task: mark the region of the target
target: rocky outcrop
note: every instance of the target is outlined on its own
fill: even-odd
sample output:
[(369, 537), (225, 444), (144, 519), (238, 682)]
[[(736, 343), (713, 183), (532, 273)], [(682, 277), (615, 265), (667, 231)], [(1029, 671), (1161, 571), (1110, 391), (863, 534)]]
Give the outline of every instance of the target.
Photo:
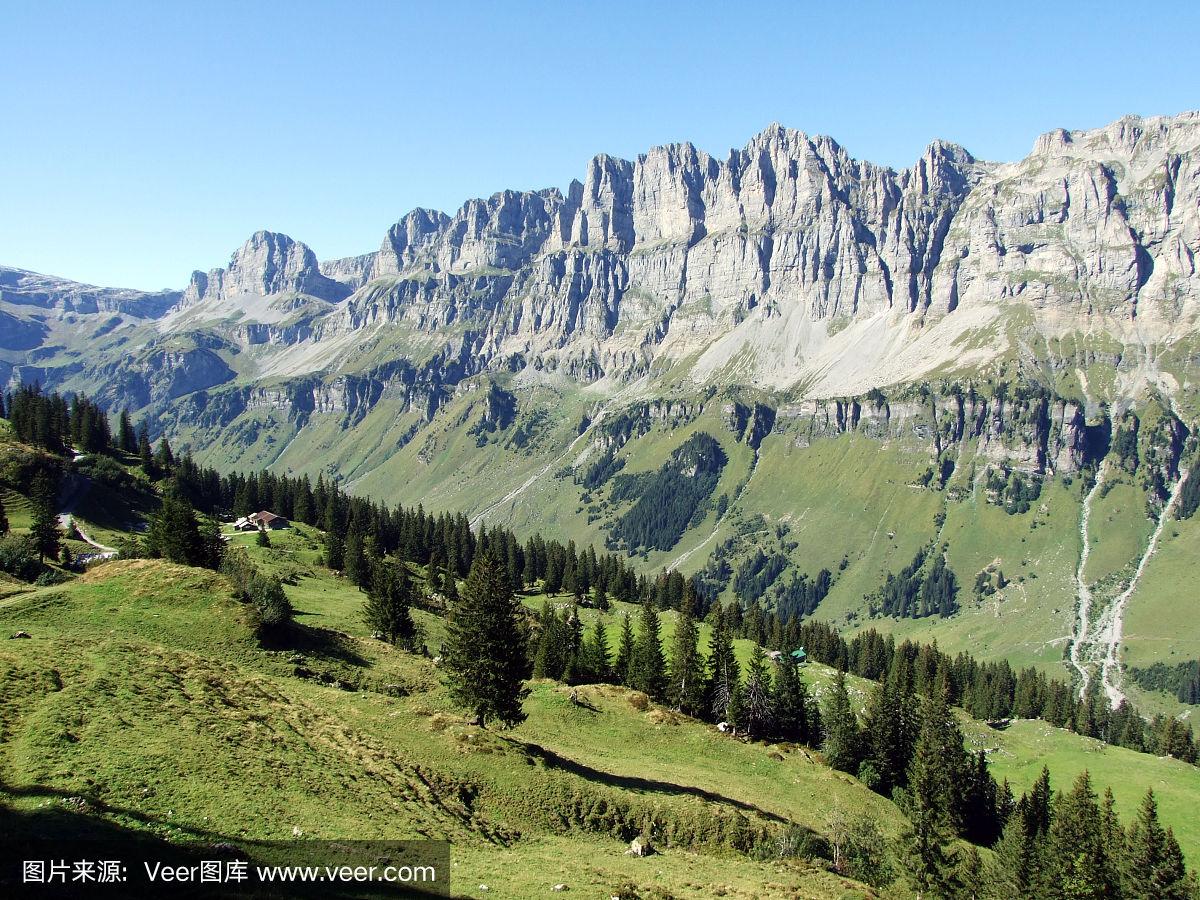
[(1078, 404), (1031, 389), (1017, 397), (1009, 397), (1007, 391), (985, 398), (970, 391), (890, 401), (878, 394), (837, 400), (813, 400), (787, 404), (779, 409), (774, 429), (804, 448), (816, 441), (852, 432), (880, 441), (902, 441), (937, 456), (945, 452), (956, 453), (964, 442), (973, 442), (975, 451), (991, 465), (1037, 475), (1073, 473), (1087, 463), (1087, 440), (1084, 416)]
[(242, 247), (233, 254), (227, 267), (206, 273), (193, 272), (191, 280), (183, 295), (181, 306), (188, 307), (208, 300), (218, 301), (246, 296), (266, 296), (291, 293), (305, 294), (331, 301), (342, 300), (352, 292), (350, 287), (323, 274), (311, 249), (287, 236), (267, 231), (259, 231), (252, 235)]
[[(517, 372), (529, 381), (567, 379), (608, 393), (644, 377), (640, 396), (652, 397), (662, 385), (754, 386), (770, 401), (737, 418), (738, 437), (753, 445), (791, 421), (798, 441), (845, 431), (922, 441), (938, 452), (970, 436), (997, 459), (1029, 471), (1070, 470), (1084, 454), (1080, 409), (994, 397), (877, 402), (870, 390), (991, 371), (1015, 361), (1075, 382), (1091, 403), (1178, 392), (1200, 367), (1189, 345), (1200, 319), (1200, 113), (1167, 118), (1128, 118), (1091, 132), (1049, 132), (1020, 163), (986, 164), (954, 144), (935, 140), (911, 167), (898, 171), (854, 158), (833, 140), (773, 125), (722, 159), (683, 143), (653, 149), (633, 161), (598, 155), (566, 190), (506, 191), (465, 203), (454, 215), (417, 208), (391, 227), (376, 252), (319, 264), (310, 248), (284, 235), (258, 231), (221, 269), (195, 274), (183, 295), (109, 291), (0, 272), (0, 347), (7, 367), (43, 363), (38, 352), (126, 329), (119, 340), (91, 343), (88, 365), (45, 369), (49, 385), (94, 390), (102, 382), (126, 401), (160, 406), (186, 387), (208, 391), (221, 374), (235, 386), (265, 378), (338, 387), (311, 408), (360, 409), (393, 385), (430, 414), (460, 379), (484, 372)], [(148, 377), (139, 362), (178, 345), (219, 341), (214, 357), (186, 354), (171, 365), (198, 370)], [(806, 398), (777, 408), (770, 395)]]

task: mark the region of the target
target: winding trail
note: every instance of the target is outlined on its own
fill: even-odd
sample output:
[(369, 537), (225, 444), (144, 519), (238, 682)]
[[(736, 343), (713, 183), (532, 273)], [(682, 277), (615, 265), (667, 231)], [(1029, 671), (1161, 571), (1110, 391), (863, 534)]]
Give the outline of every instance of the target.
[(1123, 634), (1123, 622), (1125, 609), (1149, 562), (1155, 554), (1163, 530), (1172, 510), (1176, 505), (1188, 476), (1188, 470), (1182, 468), (1168, 500), (1164, 505), (1149, 542), (1127, 587), (1116, 599), (1107, 611), (1102, 624), (1097, 633), (1097, 643), (1105, 646), (1101, 664), (1101, 684), (1112, 708), (1116, 709), (1125, 698), (1118, 684), (1120, 677), (1119, 649)]
[(1070, 662), (1081, 677), (1080, 698), (1086, 694), (1090, 680), (1090, 672), (1081, 659), (1081, 649), (1088, 637), (1092, 600), (1092, 594), (1085, 580), (1084, 575), (1090, 551), (1088, 531), (1092, 502), (1102, 486), (1107, 466), (1102, 461), (1095, 483), (1083, 501), (1080, 523), (1081, 553), (1075, 576), (1077, 591), (1077, 607), (1076, 624), (1069, 655)]

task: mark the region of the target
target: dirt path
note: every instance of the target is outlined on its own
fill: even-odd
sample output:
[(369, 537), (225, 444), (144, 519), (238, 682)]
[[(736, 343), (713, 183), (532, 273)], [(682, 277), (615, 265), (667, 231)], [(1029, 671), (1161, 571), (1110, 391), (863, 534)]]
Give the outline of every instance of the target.
[(102, 554), (115, 556), (118, 552), (115, 548), (104, 545), (93, 539), (80, 525), (73, 517), (72, 513), (63, 513), (59, 515), (59, 521), (61, 526), (65, 531), (70, 532), (72, 525), (83, 541), (93, 547)]
[(1077, 604), (1076, 623), (1069, 656), (1070, 662), (1081, 678), (1080, 696), (1083, 697), (1087, 690), (1090, 679), (1090, 673), (1082, 658), (1082, 648), (1088, 637), (1092, 600), (1092, 594), (1085, 580), (1084, 574), (1090, 551), (1090, 545), (1088, 531), (1092, 502), (1103, 484), (1106, 466), (1102, 462), (1095, 483), (1083, 501), (1079, 530), (1081, 539), (1081, 553), (1075, 576), (1077, 591)]

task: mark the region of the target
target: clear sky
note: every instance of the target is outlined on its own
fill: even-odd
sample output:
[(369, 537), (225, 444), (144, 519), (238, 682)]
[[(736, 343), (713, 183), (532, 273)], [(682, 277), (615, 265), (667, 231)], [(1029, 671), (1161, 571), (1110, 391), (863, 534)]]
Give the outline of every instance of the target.
[(0, 263), (100, 284), (145, 288), (183, 287), (191, 271), (219, 266), (252, 231), (267, 227), (305, 241), (322, 259), (376, 250), (387, 227), (415, 205), (454, 211), (465, 199), (507, 188), (565, 187), (598, 151), (630, 158), (656, 144), (686, 140), (721, 157), (773, 121), (812, 133), (830, 134), (856, 156), (900, 168), (911, 164), (933, 137), (957, 141), (982, 158), (1009, 160), (1025, 156), (1037, 135), (1054, 127), (1095, 128), (1127, 113), (1160, 114), (1200, 107), (1199, 3), (1139, 10), (1136, 3), (985, 3), (646, 2), (328, 3), (303, 2), (67, 3), (0, 1), (0, 102)]

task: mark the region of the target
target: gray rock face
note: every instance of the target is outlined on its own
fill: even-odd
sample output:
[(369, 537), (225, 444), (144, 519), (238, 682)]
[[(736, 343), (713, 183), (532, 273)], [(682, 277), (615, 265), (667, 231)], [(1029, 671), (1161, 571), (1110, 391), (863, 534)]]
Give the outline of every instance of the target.
[(234, 254), (227, 268), (212, 270), (208, 273), (194, 272), (181, 301), (184, 307), (210, 300), (218, 301), (245, 295), (262, 296), (291, 293), (300, 293), (332, 301), (340, 300), (349, 295), (351, 288), (323, 274), (311, 249), (285, 235), (259, 230)]
[[(882, 387), (1025, 360), (1078, 380), (1087, 399), (1119, 402), (1151, 389), (1176, 397), (1199, 365), (1192, 346), (1200, 319), (1200, 112), (1168, 118), (1127, 118), (1092, 132), (1049, 132), (1020, 163), (984, 164), (956, 145), (934, 141), (914, 164), (901, 172), (854, 159), (834, 141), (773, 125), (721, 160), (685, 143), (656, 148), (632, 161), (598, 155), (566, 190), (506, 191), (467, 203), (453, 215), (415, 209), (388, 230), (378, 251), (319, 264), (307, 246), (270, 231), (255, 233), (223, 269), (195, 274), (183, 295), (108, 291), (61, 283), (39, 289), (29, 273), (0, 274), (0, 346), (10, 367), (33, 363), (39, 345), (55, 341), (56, 325), (28, 316), (29, 305), (79, 315), (114, 313), (158, 320), (83, 373), (95, 381), (181, 335), (207, 334), (222, 341), (231, 382), (267, 377), (332, 384), (368, 372), (382, 387), (329, 402), (357, 407), (383, 390), (400, 390), (435, 408), (444, 388), (483, 370), (521, 372), (527, 379), (566, 378), (610, 389), (646, 376), (650, 395), (658, 375), (704, 384), (742, 384), (832, 403)], [(1069, 440), (1061, 446), (1042, 442), (1046, 460), (1028, 459), (1021, 465), (1067, 467), (1076, 452)], [(753, 443), (778, 424), (753, 414), (740, 425)], [(870, 409), (859, 409), (863, 427), (891, 431)], [(931, 439), (940, 440), (940, 421), (929, 424)], [(77, 367), (56, 380), (83, 378)], [(1110, 374), (1087, 381), (1096, 365)], [(309, 389), (313, 409), (327, 404)], [(204, 384), (217, 372), (205, 362)]]

